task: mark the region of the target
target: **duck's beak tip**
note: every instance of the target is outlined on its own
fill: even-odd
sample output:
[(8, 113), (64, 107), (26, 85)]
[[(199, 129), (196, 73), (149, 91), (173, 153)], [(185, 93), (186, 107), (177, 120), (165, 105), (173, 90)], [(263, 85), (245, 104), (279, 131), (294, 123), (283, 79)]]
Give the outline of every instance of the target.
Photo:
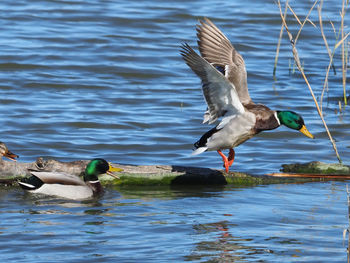
[(310, 133), (307, 129), (305, 125), (303, 125), (301, 129), (299, 131), (305, 135), (306, 136), (312, 139), (313, 139), (316, 137)]
[(109, 163), (109, 171), (108, 169), (107, 174), (117, 179), (119, 179), (121, 178), (113, 173), (115, 172), (120, 172), (125, 171), (121, 168), (114, 167), (110, 164), (112, 163)]

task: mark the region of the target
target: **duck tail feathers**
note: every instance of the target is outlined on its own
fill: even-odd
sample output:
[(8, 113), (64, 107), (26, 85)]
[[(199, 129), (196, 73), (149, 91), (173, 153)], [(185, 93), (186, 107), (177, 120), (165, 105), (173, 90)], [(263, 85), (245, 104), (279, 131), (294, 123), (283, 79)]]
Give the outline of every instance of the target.
[(23, 189), (26, 190), (34, 190), (40, 188), (43, 184), (43, 183), (39, 178), (35, 176), (30, 176), (32, 177), (25, 178), (20, 181), (18, 181), (19, 186)]
[(191, 153), (191, 155), (196, 155), (200, 154), (204, 152), (209, 148), (206, 147), (200, 147), (198, 148)]

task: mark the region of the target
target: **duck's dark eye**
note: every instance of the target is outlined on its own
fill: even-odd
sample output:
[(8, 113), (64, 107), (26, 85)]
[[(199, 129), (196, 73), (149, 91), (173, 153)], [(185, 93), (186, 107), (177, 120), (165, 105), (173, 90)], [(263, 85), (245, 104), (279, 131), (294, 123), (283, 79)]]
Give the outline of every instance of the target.
[(97, 167), (99, 171), (103, 172), (108, 171), (109, 167), (108, 163), (104, 160), (101, 160), (98, 165)]
[(304, 125), (304, 122), (302, 118), (299, 118), (297, 121), (298, 124), (300, 128)]

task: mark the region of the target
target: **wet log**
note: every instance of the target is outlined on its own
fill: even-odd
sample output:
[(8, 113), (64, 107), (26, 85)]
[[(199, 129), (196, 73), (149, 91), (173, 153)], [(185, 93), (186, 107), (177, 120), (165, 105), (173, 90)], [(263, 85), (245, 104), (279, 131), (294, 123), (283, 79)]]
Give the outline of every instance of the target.
[(302, 178), (319, 178), (331, 180), (340, 179), (350, 179), (350, 166), (338, 163), (325, 163), (317, 161), (312, 161), (314, 162), (304, 163), (286, 164), (282, 165), (281, 173), (276, 173), (269, 174), (267, 175), (277, 177)]
[(350, 175), (350, 166), (338, 163), (326, 163), (318, 161), (314, 161), (312, 162), (306, 163), (284, 164), (283, 163), (281, 171), (285, 173), (296, 173), (306, 174), (333, 175)]
[(87, 165), (88, 161), (61, 162), (54, 160), (45, 160), (42, 158), (38, 158), (35, 162), (29, 163), (24, 163), (16, 161), (8, 161), (0, 158), (0, 180), (5, 180), (18, 179), (30, 175), (29, 170), (36, 170), (64, 172), (76, 175), (80, 175), (86, 165)]
[(270, 176), (288, 178), (320, 178), (332, 180), (337, 179), (341, 179), (345, 180), (346, 179), (350, 179), (350, 174), (346, 175), (342, 174), (332, 174), (328, 175), (322, 174), (316, 174), (298, 173), (270, 173), (272, 174), (267, 174)]
[[(104, 175), (100, 177), (102, 184), (123, 185), (226, 185), (247, 186), (263, 184), (282, 183), (293, 183), (314, 181), (340, 179), (349, 179), (350, 173), (344, 170), (344, 174), (337, 176), (331, 175), (323, 176), (311, 176), (307, 173), (303, 172), (299, 174), (291, 173), (291, 168), (284, 173), (273, 174), (265, 176), (256, 176), (238, 172), (231, 172), (227, 173), (223, 170), (219, 170), (207, 168), (191, 167), (163, 165), (143, 165), (139, 166), (131, 165), (117, 164), (113, 163), (113, 166), (122, 168), (123, 172), (118, 173), (120, 180)], [(4, 160), (0, 160), (0, 183), (5, 184), (14, 184), (17, 180), (30, 174), (28, 169), (56, 172), (63, 172), (81, 176), (89, 160), (85, 160), (68, 162), (62, 162), (51, 159), (45, 160), (39, 157), (34, 163), (28, 163), (16, 162)], [(309, 166), (315, 166), (315, 163), (309, 163)]]
[[(139, 165), (141, 166), (117, 164), (113, 163), (114, 167), (123, 168), (122, 172), (118, 173), (120, 180), (104, 175), (100, 177), (101, 182), (106, 184), (121, 185), (163, 185), (186, 184), (218, 184), (222, 185), (229, 184), (260, 184), (263, 178), (255, 177), (241, 173), (233, 172), (227, 174), (220, 170), (206, 168), (158, 165)], [(45, 160), (39, 157), (34, 163), (23, 163), (4, 160), (0, 160), (0, 183), (9, 184), (18, 180), (23, 177), (30, 176), (29, 169), (54, 172), (63, 172), (80, 176), (83, 172), (89, 160), (84, 161), (62, 162), (53, 159)]]

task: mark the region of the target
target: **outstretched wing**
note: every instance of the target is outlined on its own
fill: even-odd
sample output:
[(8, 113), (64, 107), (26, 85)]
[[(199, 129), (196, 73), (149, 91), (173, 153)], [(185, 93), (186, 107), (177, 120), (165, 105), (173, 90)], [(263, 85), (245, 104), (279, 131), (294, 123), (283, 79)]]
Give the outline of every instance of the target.
[(244, 113), (244, 108), (239, 98), (236, 90), (234, 84), (229, 82), (216, 68), (203, 58), (196, 53), (188, 44), (182, 44), (181, 54), (186, 63), (200, 78), (202, 82), (202, 88), (204, 96), (208, 106), (208, 118), (209, 124), (215, 122), (220, 117), (224, 116), (230, 118), (240, 113)]
[(207, 18), (204, 18), (197, 26), (198, 45), (202, 57), (217, 68), (235, 87), (240, 100), (243, 104), (251, 103), (251, 99), (249, 93), (247, 83), (247, 74), (243, 58), (233, 46), (226, 36)]

